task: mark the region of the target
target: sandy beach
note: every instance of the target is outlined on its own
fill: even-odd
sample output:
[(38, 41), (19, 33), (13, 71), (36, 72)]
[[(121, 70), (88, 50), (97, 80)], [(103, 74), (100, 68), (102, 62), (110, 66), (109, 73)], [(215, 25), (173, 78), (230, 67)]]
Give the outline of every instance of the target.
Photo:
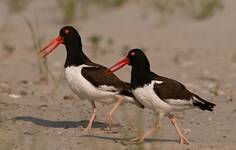
[[(102, 10), (91, 7), (87, 11), (88, 15), (82, 18), (79, 10), (75, 20), (69, 24), (75, 27), (79, 32), (82, 38), (84, 52), (94, 61), (108, 67), (115, 63), (126, 55), (129, 48), (143, 48), (151, 63), (151, 67), (154, 72), (160, 75), (172, 78), (182, 83), (193, 92), (216, 104), (215, 110), (211, 112), (206, 112), (196, 109), (177, 114), (181, 118), (176, 121), (190, 141), (190, 145), (182, 145), (178, 143), (178, 137), (172, 125), (166, 117), (162, 121), (162, 128), (153, 135), (149, 137), (141, 144), (130, 144), (130, 139), (152, 127), (156, 120), (155, 116), (152, 111), (147, 109), (143, 110), (131, 104), (123, 104), (114, 115), (115, 126), (109, 132), (105, 114), (111, 109), (111, 105), (98, 104), (98, 114), (92, 130), (87, 132), (81, 129), (87, 125), (92, 110), (89, 101), (79, 99), (69, 88), (63, 77), (63, 73), (66, 51), (63, 45), (59, 46), (56, 51), (47, 58), (48, 67), (52, 75), (48, 74), (48, 82), (40, 80), (37, 53), (34, 49), (32, 34), (26, 20), (30, 21), (39, 34), (43, 46), (57, 36), (60, 29), (64, 25), (61, 20), (61, 13), (55, 0), (50, 1), (43, 0), (30, 2), (25, 10), (16, 14), (9, 14), (4, 1), (0, 1), (0, 10), (1, 14), (0, 23), (1, 28), (0, 43), (0, 150), (134, 150), (139, 149), (156, 150), (233, 150), (236, 146), (236, 101), (236, 40), (236, 0), (222, 1), (223, 8), (207, 19), (196, 20), (182, 13), (178, 13), (164, 17), (141, 1), (131, 1), (113, 9)], [(116, 73), (124, 81), (130, 81), (130, 67), (126, 67)], [(90, 39), (95, 36), (100, 38), (99, 45), (94, 44)], [(59, 77), (61, 79), (58, 86)]]

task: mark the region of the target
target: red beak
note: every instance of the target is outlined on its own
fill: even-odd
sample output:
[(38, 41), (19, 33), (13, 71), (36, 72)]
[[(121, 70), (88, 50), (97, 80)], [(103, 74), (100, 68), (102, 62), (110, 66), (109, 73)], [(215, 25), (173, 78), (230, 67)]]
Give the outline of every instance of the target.
[(58, 47), (59, 45), (63, 43), (63, 38), (60, 36), (57, 37), (57, 38), (53, 40), (41, 50), (40, 51), (39, 53), (40, 57), (45, 57)]
[(120, 69), (126, 65), (129, 64), (129, 60), (130, 59), (126, 58), (122, 60), (117, 63), (111, 67), (109, 68), (105, 71), (108, 75)]

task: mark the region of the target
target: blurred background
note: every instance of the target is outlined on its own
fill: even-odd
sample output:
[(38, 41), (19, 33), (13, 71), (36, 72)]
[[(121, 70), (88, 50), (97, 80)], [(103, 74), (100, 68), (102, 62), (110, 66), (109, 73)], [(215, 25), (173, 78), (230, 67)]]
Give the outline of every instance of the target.
[[(21, 149), (39, 149), (58, 150), (83, 149), (174, 149), (190, 148), (195, 149), (220, 149), (231, 148), (235, 146), (236, 134), (235, 126), (236, 108), (235, 98), (236, 94), (236, 50), (235, 40), (236, 36), (236, 1), (232, 0), (49, 0), (0, 0), (0, 113), (0, 150)], [(163, 122), (164, 128), (140, 145), (130, 145), (127, 139), (134, 136), (128, 127), (134, 126), (141, 130), (146, 130), (152, 126), (155, 120), (155, 115), (149, 110), (142, 110), (130, 105), (123, 105), (114, 116), (118, 125), (113, 134), (108, 134), (99, 128), (106, 127), (105, 113), (112, 107), (100, 105), (97, 120), (96, 127), (92, 133), (85, 133), (79, 129), (86, 124), (91, 112), (90, 104), (85, 101), (80, 101), (70, 90), (64, 80), (64, 64), (66, 53), (64, 46), (58, 47), (56, 51), (46, 59), (40, 59), (37, 51), (54, 38), (58, 36), (60, 28), (66, 25), (72, 25), (78, 30), (82, 38), (84, 52), (94, 61), (108, 67), (124, 57), (131, 48), (142, 48), (150, 60), (152, 70), (158, 74), (178, 80), (184, 84), (192, 91), (217, 104), (215, 112), (209, 113), (194, 110), (179, 114), (185, 118), (179, 121), (192, 144), (188, 147), (177, 144), (178, 137), (166, 118)], [(126, 67), (116, 74), (123, 80), (130, 81), (130, 67)]]

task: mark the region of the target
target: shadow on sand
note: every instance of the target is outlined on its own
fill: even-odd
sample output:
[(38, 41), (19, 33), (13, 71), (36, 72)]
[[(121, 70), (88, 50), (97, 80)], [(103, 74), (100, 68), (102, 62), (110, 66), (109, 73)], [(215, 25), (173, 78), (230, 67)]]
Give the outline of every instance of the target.
[[(46, 127), (61, 128), (72, 128), (83, 127), (83, 128), (87, 127), (89, 121), (88, 120), (74, 121), (56, 121), (46, 120), (29, 116), (18, 116), (12, 119), (15, 121), (28, 121), (34, 123), (34, 124)], [(108, 124), (102, 122), (98, 122), (96, 120), (93, 124), (92, 128), (99, 128), (104, 129), (108, 127)]]
[[(95, 138), (103, 140), (113, 140), (111, 141), (117, 140), (127, 142), (128, 142), (133, 138), (120, 138), (108, 137), (104, 136), (88, 135), (82, 135), (79, 137), (86, 137)], [(149, 142), (147, 143), (154, 142), (176, 142), (177, 144), (178, 140), (168, 139), (162, 139), (150, 138), (146, 138), (145, 137), (144, 142)], [(142, 144), (141, 142), (140, 144)]]
[[(81, 127), (85, 128), (88, 124), (89, 121), (88, 120), (74, 121), (56, 121), (46, 120), (29, 116), (18, 116), (12, 119), (15, 121), (26, 121), (34, 123), (34, 124), (46, 127), (59, 128), (76, 128)], [(83, 135), (79, 137), (83, 137), (96, 138), (102, 140), (109, 140), (113, 141), (116, 140), (125, 142), (129, 142), (131, 139), (127, 137), (123, 138), (117, 138), (105, 136), (89, 135)], [(178, 140), (164, 139), (147, 138), (143, 141), (146, 142), (167, 142), (178, 142)], [(96, 122), (96, 120), (93, 124), (93, 128), (97, 128), (104, 129), (108, 127), (108, 124), (101, 122)], [(119, 126), (121, 125), (116, 125)]]

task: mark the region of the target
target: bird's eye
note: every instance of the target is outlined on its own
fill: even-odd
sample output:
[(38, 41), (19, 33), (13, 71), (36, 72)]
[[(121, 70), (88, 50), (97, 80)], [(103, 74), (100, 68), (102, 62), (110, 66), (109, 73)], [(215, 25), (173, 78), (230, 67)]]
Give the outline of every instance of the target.
[(69, 33), (69, 30), (68, 29), (63, 32), (67, 34)]
[(134, 56), (135, 54), (135, 52), (131, 52), (131, 56)]

